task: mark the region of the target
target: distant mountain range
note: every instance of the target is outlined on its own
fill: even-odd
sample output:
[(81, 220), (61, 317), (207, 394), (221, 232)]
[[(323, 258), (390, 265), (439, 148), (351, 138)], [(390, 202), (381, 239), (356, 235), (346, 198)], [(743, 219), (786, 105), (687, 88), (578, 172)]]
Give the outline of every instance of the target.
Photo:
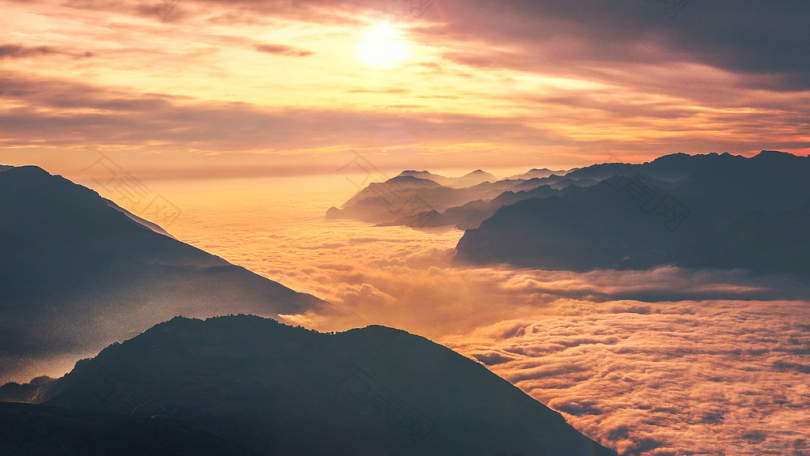
[(426, 171), (419, 171), (407, 170), (402, 172), (399, 176), (409, 176), (433, 181), (443, 186), (455, 188), (462, 188), (474, 186), (486, 182), (493, 182), (498, 179), (494, 175), (485, 172), (479, 169), (471, 172), (459, 178), (449, 178)]
[(491, 181), (468, 188), (448, 188), (435, 183), (402, 185), (400, 177), (365, 188), (340, 208), (329, 208), (327, 218), (353, 218), (382, 225), (400, 225), (421, 228), (453, 226), (466, 231), (457, 246), (456, 260), (481, 264), (507, 263), (523, 267), (585, 271), (597, 269), (643, 269), (668, 264), (694, 268), (744, 269), (810, 275), (810, 158), (774, 151), (764, 151), (752, 158), (723, 154), (693, 155), (671, 154), (643, 164), (605, 163), (538, 178), (551, 170), (535, 170), (500, 181)]
[(778, 152), (764, 151), (752, 158), (723, 154), (666, 156), (642, 165), (599, 165), (579, 170), (572, 174), (604, 177), (611, 173), (609, 168), (627, 171), (624, 175), (614, 175), (583, 191), (555, 198), (525, 200), (500, 209), (477, 229), (467, 230), (457, 245), (457, 259), (481, 264), (506, 263), (522, 266), (583, 271), (598, 269), (642, 269), (668, 264), (693, 268), (747, 269), (755, 271), (772, 271), (804, 275), (810, 275), (810, 158)]
[(556, 171), (545, 168), (540, 169), (534, 168), (527, 172), (520, 174), (508, 177), (505, 179), (512, 180), (529, 180), (534, 179), (545, 178), (549, 177), (553, 175), (564, 175), (576, 169), (568, 170), (569, 171), (561, 170), (556, 170)]
[[(552, 194), (560, 195), (597, 183), (592, 179), (575, 180), (563, 178), (545, 170), (533, 170), (519, 178), (498, 180), (493, 175), (478, 170), (459, 178), (451, 179), (424, 171), (406, 171), (385, 182), (371, 183), (338, 208), (332, 206), (326, 213), (327, 219), (356, 219), (385, 226), (398, 225), (422, 228), (445, 226), (454, 226), (460, 229), (476, 227), (502, 205), (539, 195), (548, 196)], [(555, 192), (547, 194), (548, 189)]]
[(156, 454), (162, 441), (164, 454), (190, 454), (199, 447), (200, 454), (313, 455), (507, 455), (586, 456), (616, 455), (577, 432), (557, 414), (477, 363), (435, 343), (403, 331), (377, 326), (329, 334), (283, 325), (269, 319), (242, 315), (199, 320), (179, 318), (160, 324), (133, 339), (105, 348), (96, 358), (79, 361), (73, 371), (58, 380), (39, 379), (36, 385), (7, 385), (0, 388), (0, 400), (20, 400), (23, 389), (31, 396), (24, 398), (41, 406), (0, 404), (0, 454), (94, 455), (99, 454)]
[[(272, 317), (282, 314), (296, 314), (311, 309), (345, 317), (356, 324), (362, 324), (358, 319), (313, 296), (299, 293), (208, 253), (174, 239), (159, 227), (129, 213), (91, 190), (32, 166), (8, 168), (0, 173), (0, 338), (0, 358), (20, 359), (47, 354), (94, 352), (113, 342), (128, 339), (157, 323), (179, 315), (202, 318), (233, 313), (247, 313)], [(4, 365), (0, 372), (0, 379), (11, 374)]]

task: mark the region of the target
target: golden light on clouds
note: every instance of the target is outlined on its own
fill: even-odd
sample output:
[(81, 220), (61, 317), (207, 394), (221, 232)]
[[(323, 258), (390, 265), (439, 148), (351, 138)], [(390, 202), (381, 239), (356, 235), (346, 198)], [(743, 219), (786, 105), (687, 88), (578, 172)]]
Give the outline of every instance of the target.
[[(59, 2), (52, 0), (21, 2), (0, 0), (4, 6), (0, 24), (7, 38), (0, 45), (0, 106), (5, 107), (5, 129), (0, 145), (4, 165), (32, 163), (15, 151), (27, 147), (84, 152), (126, 150), (139, 156), (131, 166), (158, 175), (189, 159), (204, 173), (228, 175), (237, 167), (252, 175), (256, 166), (243, 167), (244, 153), (265, 168), (335, 169), (343, 165), (341, 153), (354, 149), (372, 156), (389, 169), (457, 169), (474, 160), (479, 168), (575, 167), (589, 165), (594, 154), (607, 149), (645, 160), (669, 153), (731, 152), (750, 156), (765, 148), (808, 154), (806, 124), (810, 95), (799, 78), (783, 87), (772, 87), (777, 80), (760, 70), (746, 72), (680, 52), (664, 52), (680, 42), (674, 39), (613, 41), (580, 35), (575, 28), (555, 28), (553, 20), (527, 16), (503, 5), (493, 10), (479, 10), (463, 2), (442, 2), (420, 17), (389, 11), (408, 2), (386, 2), (381, 5), (271, 2), (237, 6), (228, 2), (180, 2), (166, 19), (155, 14), (153, 2)], [(39, 154), (37, 164), (68, 177), (77, 171), (56, 155)]]
[[(753, 276), (742, 271), (690, 270), (667, 266), (645, 271), (598, 270), (585, 273), (510, 268), (503, 266), (480, 268), (454, 264), (449, 258), (462, 232), (451, 230), (418, 231), (403, 227), (379, 227), (351, 220), (323, 220), (325, 209), (352, 196), (365, 174), (247, 179), (153, 180), (147, 186), (166, 195), (185, 212), (169, 230), (179, 238), (297, 290), (312, 293), (357, 315), (363, 322), (400, 328), (432, 339), (482, 363), (535, 398), (558, 411), (579, 430), (628, 456), (652, 456), (698, 454), (804, 454), (810, 399), (806, 355), (810, 345), (810, 316), (806, 313), (808, 284), (793, 279), (765, 274)], [(311, 311), (280, 317), (286, 323), (328, 331), (351, 328), (341, 317)], [(770, 302), (757, 300), (764, 290), (775, 296)]]
[(397, 32), (389, 22), (383, 22), (370, 31), (364, 34), (363, 38), (363, 42), (355, 46), (356, 53), (362, 62), (369, 66), (384, 68), (391, 68), (395, 63), (406, 59), (411, 56), (411, 52), (407, 45), (400, 41)]

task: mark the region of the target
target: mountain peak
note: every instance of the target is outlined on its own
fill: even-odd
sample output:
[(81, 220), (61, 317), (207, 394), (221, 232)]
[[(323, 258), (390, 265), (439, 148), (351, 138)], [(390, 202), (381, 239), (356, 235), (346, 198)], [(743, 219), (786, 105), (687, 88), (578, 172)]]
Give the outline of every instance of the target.
[[(56, 382), (36, 402), (65, 409), (147, 418), (171, 412), (171, 419), (191, 429), (200, 429), (250, 450), (271, 449), (273, 454), (323, 454), (325, 448), (337, 448), (329, 454), (382, 454), (395, 447), (400, 455), (447, 454), (536, 454), (537, 447), (550, 456), (586, 453), (601, 456), (616, 455), (568, 426), (563, 417), (472, 360), (424, 338), (401, 330), (375, 325), (334, 334), (320, 333), (254, 316), (234, 315), (200, 320), (175, 317), (122, 344), (110, 346), (93, 359), (77, 364), (74, 370)], [(389, 420), (368, 419), (373, 412), (378, 397), (397, 407), (395, 416), (419, 424), (419, 433), (414, 426), (392, 426)], [(119, 385), (145, 401), (132, 410), (129, 397), (124, 401), (109, 393)]]
[(778, 157), (783, 158), (798, 157), (794, 155), (786, 152), (771, 150), (762, 150), (760, 153), (753, 157), (754, 158)]
[(21, 180), (40, 181), (47, 178), (52, 177), (52, 175), (40, 167), (31, 165), (26, 165), (24, 166), (15, 167), (11, 166), (4, 169), (0, 168), (0, 171), (8, 171), (8, 173), (2, 175), (6, 178), (13, 178), (11, 176)]

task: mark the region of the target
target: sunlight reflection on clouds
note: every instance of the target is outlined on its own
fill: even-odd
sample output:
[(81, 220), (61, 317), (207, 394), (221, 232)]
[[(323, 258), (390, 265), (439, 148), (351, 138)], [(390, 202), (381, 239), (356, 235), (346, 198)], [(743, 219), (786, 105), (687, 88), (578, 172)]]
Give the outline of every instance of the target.
[[(423, 335), (481, 362), (540, 401), (563, 413), (568, 421), (593, 438), (628, 455), (743, 454), (810, 454), (810, 356), (810, 316), (806, 311), (809, 286), (780, 276), (754, 275), (738, 271), (689, 271), (667, 266), (650, 271), (598, 271), (582, 273), (489, 267), (466, 267), (452, 263), (453, 249), (462, 232), (454, 230), (417, 231), (398, 227), (376, 227), (353, 221), (324, 221), (325, 209), (350, 197), (352, 192), (335, 179), (332, 193), (312, 190), (295, 197), (293, 187), (283, 197), (266, 190), (246, 199), (244, 191), (209, 199), (199, 198), (199, 190), (175, 193), (187, 216), (171, 228), (175, 236), (297, 290), (308, 292), (358, 313), (368, 324), (383, 324)], [(287, 316), (287, 322), (329, 331), (347, 329), (327, 316), (308, 314)], [(242, 184), (254, 190), (276, 185), (258, 178)], [(294, 189), (309, 189), (312, 178), (299, 178)]]

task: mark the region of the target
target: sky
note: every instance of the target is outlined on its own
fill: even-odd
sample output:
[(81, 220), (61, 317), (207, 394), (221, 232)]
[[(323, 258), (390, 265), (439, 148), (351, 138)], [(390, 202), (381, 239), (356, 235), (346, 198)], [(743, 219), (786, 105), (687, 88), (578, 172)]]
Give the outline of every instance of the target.
[(627, 162), (644, 162), (665, 154), (725, 152), (750, 156), (764, 149), (810, 154), (810, 33), (806, 26), (810, 5), (802, 1), (734, 1), (694, 2), (679, 0), (570, 1), (408, 0), (327, 0), (231, 1), (209, 0), (2, 0), (0, 51), (0, 164), (35, 164), (67, 177), (83, 177), (82, 170), (102, 151), (138, 177), (210, 177), (313, 174), (331, 172), (347, 163), (354, 149), (384, 170), (423, 169), (571, 167), (593, 164), (611, 152)]

